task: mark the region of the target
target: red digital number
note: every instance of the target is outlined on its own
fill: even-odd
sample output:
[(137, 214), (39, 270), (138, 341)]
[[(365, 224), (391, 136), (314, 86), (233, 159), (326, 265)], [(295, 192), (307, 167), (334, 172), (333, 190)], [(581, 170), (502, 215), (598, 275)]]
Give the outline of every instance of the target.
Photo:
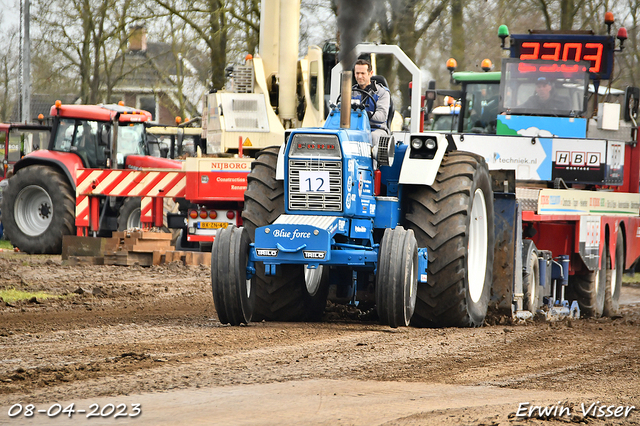
[[(571, 65), (562, 64), (561, 66), (560, 64), (560, 71), (564, 73), (576, 73), (581, 70), (579, 68), (579, 66), (577, 64)], [(586, 69), (583, 68), (582, 71), (584, 72)]]
[(603, 50), (603, 46), (602, 43), (586, 43), (585, 46), (586, 49), (596, 49), (596, 53), (589, 55), (585, 54), (582, 59), (589, 61), (593, 61), (594, 65), (588, 70), (591, 72), (596, 73), (600, 72), (601, 63)]
[(563, 61), (567, 61), (569, 58), (569, 54), (570, 50), (574, 49), (576, 51), (572, 60), (579, 62), (581, 59), (582, 48), (582, 44), (580, 43), (567, 43), (564, 45), (562, 59)]
[(523, 49), (527, 48), (531, 48), (533, 49), (533, 53), (529, 54), (521, 54), (520, 57), (521, 60), (535, 60), (539, 58), (540, 43), (536, 42), (524, 42), (523, 41), (522, 46)]
[(558, 61), (560, 57), (561, 44), (559, 43), (553, 42), (555, 43), (544, 43), (543, 46), (544, 49), (552, 49), (554, 53), (550, 54), (545, 54), (541, 55), (541, 59), (545, 60), (549, 60)]
[(527, 64), (524, 62), (520, 62), (518, 65), (518, 71), (521, 73), (536, 72), (537, 70), (536, 66), (535, 65)]
[(540, 65), (539, 70), (540, 72), (544, 72), (555, 73), (559, 71), (559, 67), (558, 65), (554, 63), (555, 64), (545, 65)]
[[(593, 64), (588, 71), (594, 73), (599, 73), (601, 70), (604, 47), (602, 43), (582, 43), (574, 42), (570, 43), (550, 42), (543, 43), (541, 47), (539, 42), (523, 42), (521, 45), (521, 51), (526, 52), (520, 54), (520, 60), (534, 60), (538, 59), (556, 61), (566, 61), (570, 60), (578, 62), (582, 60), (589, 61)], [(579, 70), (574, 66), (563, 66), (562, 72), (574, 72)]]

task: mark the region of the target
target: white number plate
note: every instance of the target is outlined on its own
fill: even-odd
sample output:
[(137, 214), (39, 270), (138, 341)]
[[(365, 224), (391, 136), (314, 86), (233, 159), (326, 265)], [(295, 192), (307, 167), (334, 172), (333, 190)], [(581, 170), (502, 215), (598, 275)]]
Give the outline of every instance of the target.
[(309, 192), (330, 192), (329, 171), (299, 171), (300, 192), (304, 193)]

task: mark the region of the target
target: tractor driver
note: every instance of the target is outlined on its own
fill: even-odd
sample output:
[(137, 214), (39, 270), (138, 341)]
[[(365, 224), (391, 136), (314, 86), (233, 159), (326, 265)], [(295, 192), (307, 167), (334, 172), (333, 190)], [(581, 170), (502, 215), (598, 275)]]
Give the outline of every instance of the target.
[(535, 93), (526, 101), (520, 106), (537, 110), (544, 110), (551, 111), (569, 109), (566, 100), (558, 97), (554, 89), (552, 82), (545, 77), (539, 77), (536, 82)]
[(373, 157), (376, 158), (379, 139), (382, 136), (388, 136), (390, 132), (387, 124), (391, 101), (389, 90), (381, 84), (372, 81), (373, 72), (371, 63), (363, 59), (358, 59), (354, 67), (354, 74), (357, 84), (352, 87), (367, 91), (375, 101), (375, 107), (372, 101), (357, 91), (352, 91), (352, 99), (358, 99), (365, 98), (363, 101), (368, 114), (372, 133), (372, 145)]

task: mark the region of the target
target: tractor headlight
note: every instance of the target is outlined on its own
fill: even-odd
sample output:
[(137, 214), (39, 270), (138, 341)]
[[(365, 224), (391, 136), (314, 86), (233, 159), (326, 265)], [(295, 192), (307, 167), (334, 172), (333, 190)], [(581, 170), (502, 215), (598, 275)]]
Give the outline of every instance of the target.
[(410, 143), (411, 149), (409, 154), (409, 158), (416, 159), (433, 159), (435, 155), (438, 150), (438, 137), (433, 135), (416, 135), (410, 139)]
[(424, 143), (426, 149), (431, 150), (437, 149), (436, 148), (437, 145), (435, 140), (428, 138), (430, 139), (426, 139)]

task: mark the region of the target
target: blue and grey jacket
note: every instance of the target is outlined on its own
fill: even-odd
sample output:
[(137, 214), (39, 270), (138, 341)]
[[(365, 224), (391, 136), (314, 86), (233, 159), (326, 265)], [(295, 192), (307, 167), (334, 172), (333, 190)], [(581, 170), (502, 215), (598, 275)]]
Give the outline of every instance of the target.
[[(390, 107), (390, 94), (388, 89), (382, 85), (378, 84), (374, 81), (370, 81), (372, 82), (364, 89), (372, 95), (372, 97), (376, 102), (376, 108), (374, 112), (374, 105), (367, 97), (365, 100), (365, 109), (369, 114), (371, 130), (381, 129), (389, 133), (389, 129), (387, 125), (387, 121)], [(357, 99), (361, 99), (361, 94), (353, 90), (352, 98)], [(360, 88), (357, 84), (352, 87), (355, 88)]]

